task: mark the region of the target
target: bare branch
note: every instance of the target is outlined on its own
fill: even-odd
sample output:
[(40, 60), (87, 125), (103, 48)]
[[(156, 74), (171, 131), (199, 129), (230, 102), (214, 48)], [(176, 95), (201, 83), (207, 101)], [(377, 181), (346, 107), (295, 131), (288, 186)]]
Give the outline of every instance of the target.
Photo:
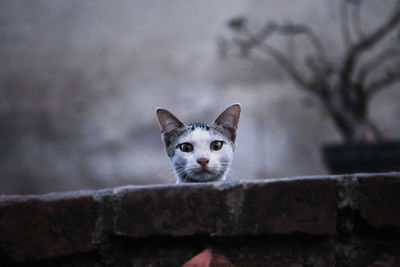
[[(251, 30), (247, 27), (246, 22), (243, 18), (237, 18), (230, 21), (229, 26), (237, 32), (241, 34), (246, 36), (247, 40), (245, 42), (250, 46), (254, 47), (266, 41), (271, 35), (275, 33), (279, 33), (283, 35), (304, 35), (313, 47), (316, 53), (321, 57), (325, 57), (324, 47), (321, 41), (313, 31), (307, 25), (297, 24), (290, 24), (280, 25), (276, 23), (272, 22), (267, 22), (261, 30), (254, 34)], [(242, 42), (245, 40), (241, 40)]]
[(351, 47), (348, 51), (345, 57), (343, 65), (344, 66), (341, 72), (342, 88), (346, 88), (348, 84), (350, 84), (353, 72), (358, 60), (362, 53), (370, 49), (383, 39), (391, 31), (400, 23), (400, 8), (397, 8), (394, 13), (390, 16), (388, 20), (386, 21), (372, 33), (361, 40), (356, 44)]
[(321, 41), (313, 31), (307, 25), (299, 24), (288, 24), (284, 25), (276, 25), (277, 32), (287, 35), (292, 35), (303, 34), (314, 48), (319, 55), (324, 56), (325, 56), (324, 49), (323, 45)]
[[(336, 124), (348, 140), (357, 141), (369, 141), (379, 139), (379, 135), (368, 119), (368, 102), (372, 95), (400, 81), (400, 64), (395, 66), (384, 75), (380, 75), (383, 66), (394, 65), (392, 59), (400, 57), (400, 47), (393, 49), (383, 48), (382, 52), (372, 54), (363, 61), (359, 61), (365, 53), (369, 52), (389, 35), (400, 23), (400, 2), (396, 2), (390, 16), (384, 18), (383, 23), (369, 33), (363, 32), (361, 22), (361, 10), (364, 0), (342, 0), (340, 18), (340, 22), (342, 37), (345, 44), (344, 54), (341, 62), (336, 65), (326, 59), (323, 45), (319, 38), (308, 26), (300, 24), (283, 24), (267, 23), (259, 32), (253, 33), (247, 28), (243, 19), (236, 20), (231, 26), (236, 33), (240, 34), (239, 38), (234, 39), (234, 43), (243, 51), (249, 52), (253, 49), (261, 50), (273, 59), (293, 80), (301, 89), (315, 94), (328, 108)], [(308, 70), (303, 70), (287, 55), (278, 48), (269, 45), (267, 39), (275, 34), (279, 34), (288, 37), (303, 35), (313, 50), (309, 55), (305, 55), (304, 62)], [(373, 73), (378, 67), (380, 72)]]
[(230, 19), (227, 24), (233, 30), (237, 31), (241, 31), (242, 28), (247, 22), (246, 18), (242, 17), (237, 17)]
[(271, 35), (276, 31), (276, 24), (271, 22), (265, 24), (265, 25), (258, 33), (253, 33), (247, 26), (246, 20), (243, 18), (235, 18), (230, 21), (228, 25), (232, 29), (241, 37), (233, 38), (233, 42), (238, 46), (242, 55), (248, 55), (249, 51), (253, 48), (259, 45), (265, 41)]
[(312, 83), (308, 81), (306, 76), (297, 69), (283, 53), (269, 45), (264, 43), (272, 34), (277, 33), (284, 35), (295, 35), (302, 34), (306, 36), (306, 37), (314, 48), (316, 53), (319, 57), (319, 59), (324, 57), (324, 49), (322, 43), (311, 29), (305, 25), (295, 24), (279, 25), (275, 23), (271, 22), (266, 23), (264, 27), (259, 32), (255, 34), (249, 29), (243, 20), (238, 20), (239, 24), (234, 19), (235, 30), (242, 35), (245, 35), (245, 38), (234, 38), (233, 40), (241, 51), (241, 53), (246, 55), (251, 49), (256, 48), (270, 55), (292, 78), (296, 82), (302, 87), (310, 91), (315, 91)]
[(255, 38), (263, 42), (264, 41), (276, 31), (278, 25), (276, 23), (272, 22), (267, 22), (264, 26), (255, 36)]
[(372, 82), (371, 83), (367, 88), (366, 91), (368, 95), (369, 96), (370, 96), (386, 88), (388, 88), (393, 84), (400, 81), (400, 71), (393, 71), (386, 74), (386, 77), (378, 79)]
[(398, 48), (391, 48), (393, 49), (388, 49), (383, 51), (376, 56), (374, 58), (367, 62), (361, 67), (356, 79), (358, 84), (363, 85), (368, 74), (372, 73), (371, 72), (379, 67), (385, 63), (392, 60), (397, 57), (400, 57), (400, 49)]
[(258, 46), (259, 49), (263, 51), (269, 55), (288, 73), (295, 82), (296, 82), (304, 89), (315, 92), (312, 85), (310, 81), (307, 80), (306, 76), (296, 69), (296, 67), (278, 50), (266, 44), (262, 44), (264, 45)]
[[(236, 19), (230, 22), (230, 27), (243, 37), (239, 38), (234, 38), (233, 41), (239, 48), (242, 54), (243, 55), (247, 55), (250, 50), (254, 48), (263, 51), (273, 58), (291, 78), (305, 90), (319, 94), (321, 94), (322, 88), (324, 84), (324, 76), (333, 68), (326, 63), (324, 48), (322, 42), (312, 30), (308, 26), (300, 24), (291, 24), (280, 25), (273, 22), (268, 22), (258, 33), (253, 33), (247, 26), (244, 19)], [(265, 43), (266, 40), (275, 33), (287, 36), (304, 35), (314, 49), (313, 56), (308, 57), (308, 67), (315, 70), (313, 71), (314, 77), (308, 79), (306, 75), (296, 68), (296, 66), (288, 59), (286, 55), (277, 49)]]
[(240, 34), (242, 41), (245, 41), (242, 39), (247, 38), (246, 42), (251, 43), (257, 44), (262, 42), (266, 40), (271, 34), (275, 32), (276, 28), (276, 24), (272, 22), (267, 22), (264, 26), (260, 31), (255, 34), (247, 27), (247, 21), (245, 18), (239, 17), (237, 18), (232, 19), (228, 22), (228, 26), (237, 33)]

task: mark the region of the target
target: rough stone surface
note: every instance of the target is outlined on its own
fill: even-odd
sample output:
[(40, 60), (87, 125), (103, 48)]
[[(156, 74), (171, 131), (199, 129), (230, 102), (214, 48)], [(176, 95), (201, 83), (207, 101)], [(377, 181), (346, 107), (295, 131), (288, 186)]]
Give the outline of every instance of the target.
[(337, 207), (336, 192), (336, 184), (334, 179), (300, 178), (292, 179), (278, 179), (263, 181), (255, 181), (194, 185), (166, 186), (151, 188), (124, 188), (116, 192), (118, 214), (115, 232), (120, 235), (125, 235), (133, 237), (141, 236), (164, 235), (183, 236), (203, 233), (213, 236), (225, 236), (243, 234), (287, 234), (297, 232), (317, 234), (334, 234), (336, 227), (336, 211)]
[[(244, 234), (287, 234), (299, 232), (304, 233), (326, 235), (334, 234), (336, 230), (336, 212), (337, 208), (336, 187), (335, 179), (301, 178), (293, 179), (284, 179), (263, 183), (250, 183), (246, 186), (246, 190), (242, 193), (244, 200), (240, 208), (241, 213), (236, 220), (240, 222), (240, 232)], [(234, 227), (230, 232), (237, 233), (238, 229)]]
[(361, 197), (359, 200), (360, 216), (364, 219), (373, 227), (379, 229), (389, 229), (391, 228), (400, 230), (400, 178), (395, 174), (391, 175), (384, 175), (373, 178), (375, 179), (370, 179), (363, 177), (358, 178), (358, 183), (359, 193)]
[(126, 188), (116, 191), (116, 207), (118, 216), (114, 230), (116, 234), (124, 236), (139, 237), (161, 235), (184, 236), (196, 234), (214, 234), (217, 230), (217, 226), (222, 217), (226, 217), (226, 210), (224, 204), (224, 198), (225, 192), (218, 191), (212, 184), (194, 185), (162, 186), (151, 188)]
[(338, 176), (306, 177), (213, 183), (155, 186), (124, 187), (105, 190), (62, 193), (34, 196), (0, 196), (0, 266), (180, 266), (191, 261), (197, 255), (208, 263), (220, 259), (234, 266), (374, 266), (380, 265), (397, 266), (400, 262), (400, 173), (383, 174), (365, 174)]
[(95, 248), (92, 242), (92, 237), (94, 230), (96, 215), (91, 194), (77, 193), (72, 193), (68, 194), (52, 194), (35, 197), (0, 197), (0, 244), (1, 250), (13, 260), (19, 262), (30, 260), (35, 260), (58, 256), (91, 251)]

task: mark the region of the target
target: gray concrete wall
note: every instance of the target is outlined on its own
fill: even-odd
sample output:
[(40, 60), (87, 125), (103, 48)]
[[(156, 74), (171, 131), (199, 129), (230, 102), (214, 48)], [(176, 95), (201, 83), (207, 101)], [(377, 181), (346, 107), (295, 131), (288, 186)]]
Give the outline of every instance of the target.
[[(257, 178), (326, 173), (318, 150), (322, 143), (340, 140), (339, 136), (320, 105), (305, 93), (297, 89), (279, 68), (264, 55), (256, 54), (246, 60), (233, 55), (223, 61), (217, 54), (217, 38), (230, 37), (226, 27), (227, 20), (238, 15), (249, 16), (251, 26), (257, 29), (267, 20), (305, 22), (324, 37), (324, 42), (334, 57), (340, 53), (341, 45), (339, 33), (337, 3), (328, 0), (278, 1), (136, 1), (9, 1), (0, 2), (0, 149), (0, 193), (37, 193), (84, 188), (97, 188), (129, 184), (174, 183), (174, 177), (161, 141), (154, 111), (157, 106), (167, 107), (185, 121), (212, 120), (229, 104), (239, 101), (244, 108), (239, 128), (237, 150), (231, 178)], [(373, 118), (389, 137), (397, 137), (400, 127), (398, 102), (400, 94), (398, 86), (379, 95), (372, 103)], [(388, 1), (375, 1), (370, 8), (363, 9), (367, 29), (372, 27), (388, 14)], [(289, 52), (283, 42), (277, 44)]]

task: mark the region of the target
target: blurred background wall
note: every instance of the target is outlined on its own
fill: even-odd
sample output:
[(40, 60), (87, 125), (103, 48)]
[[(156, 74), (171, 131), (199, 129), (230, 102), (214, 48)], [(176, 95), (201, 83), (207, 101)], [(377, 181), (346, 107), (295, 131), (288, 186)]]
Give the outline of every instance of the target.
[[(0, 1), (0, 193), (33, 193), (107, 187), (130, 184), (174, 183), (174, 176), (162, 144), (154, 110), (158, 106), (168, 108), (184, 121), (213, 120), (230, 103), (241, 102), (243, 110), (239, 128), (232, 178), (261, 178), (319, 174), (326, 173), (319, 151), (321, 144), (341, 139), (320, 104), (309, 95), (295, 87), (282, 70), (268, 57), (260, 54), (244, 59), (232, 54), (223, 60), (218, 53), (217, 39), (230, 37), (226, 24), (231, 17), (245, 15), (254, 29), (260, 28), (267, 20), (299, 22), (307, 24), (323, 37), (323, 41), (334, 56), (340, 53), (341, 45), (338, 22), (338, 2), (329, 0), (207, 1), (58, 1), (53, 0), (19, 1)], [(381, 93), (372, 103), (373, 119), (388, 136), (397, 138), (400, 128), (400, 90), (392, 89)], [(366, 28), (372, 27), (388, 14), (387, 1), (373, 1), (372, 6), (363, 10)], [(296, 52), (283, 41), (277, 44), (292, 58), (296, 59)]]

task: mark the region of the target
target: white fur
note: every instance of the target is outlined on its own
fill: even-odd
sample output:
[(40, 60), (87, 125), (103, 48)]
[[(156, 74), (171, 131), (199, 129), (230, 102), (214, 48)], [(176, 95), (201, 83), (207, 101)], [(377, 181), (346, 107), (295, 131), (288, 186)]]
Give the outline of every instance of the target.
[[(193, 152), (182, 152), (179, 148), (175, 150), (175, 154), (172, 159), (173, 163), (177, 162), (183, 159), (186, 160), (185, 170), (190, 174), (192, 178), (201, 181), (212, 180), (215, 175), (207, 173), (203, 173), (199, 175), (195, 175), (197, 171), (202, 169), (197, 160), (201, 158), (205, 158), (210, 159), (207, 168), (210, 172), (217, 173), (221, 172), (226, 166), (226, 170), (218, 180), (222, 180), (225, 179), (225, 175), (233, 158), (233, 149), (230, 142), (224, 135), (205, 130), (205, 129), (198, 128), (179, 138), (179, 143), (189, 143), (193, 145)], [(216, 151), (210, 149), (210, 144), (214, 141), (225, 141), (221, 149)], [(222, 158), (225, 162), (221, 162)]]

